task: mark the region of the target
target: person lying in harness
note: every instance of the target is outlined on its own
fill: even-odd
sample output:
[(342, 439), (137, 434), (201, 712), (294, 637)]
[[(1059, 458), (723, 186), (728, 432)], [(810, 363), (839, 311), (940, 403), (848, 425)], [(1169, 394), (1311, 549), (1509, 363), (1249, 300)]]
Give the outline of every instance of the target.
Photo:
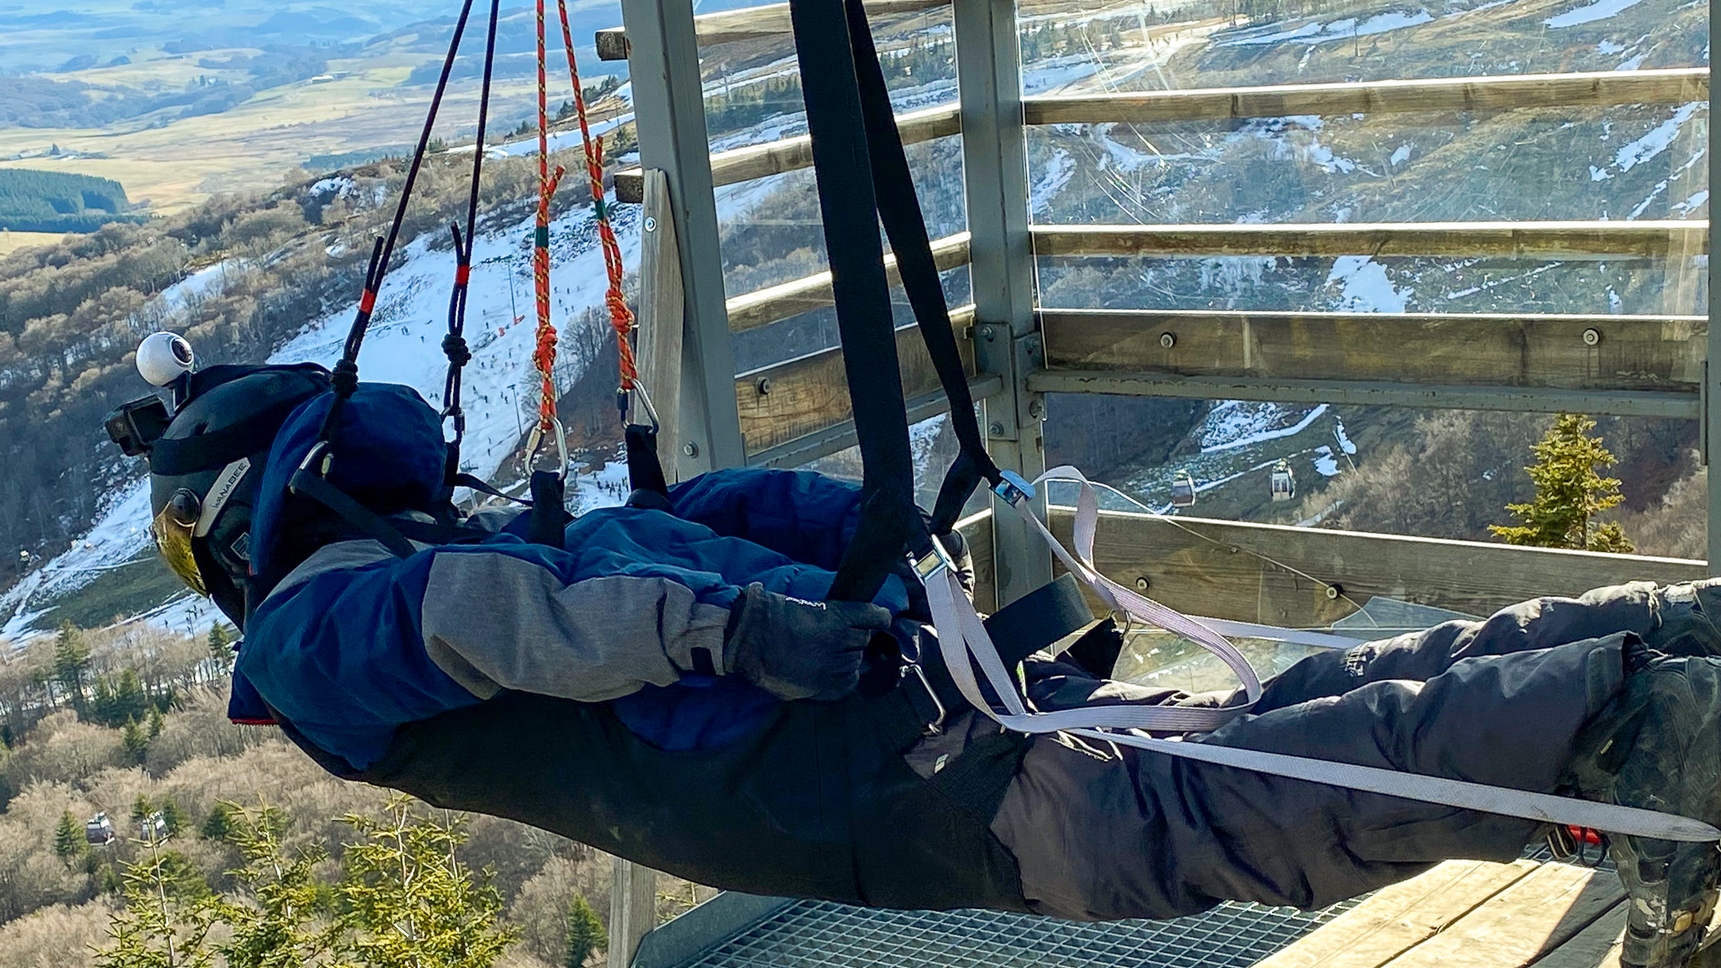
[[(697, 883), (742, 891), (916, 910), (979, 907), (1081, 919), (1172, 918), (1230, 899), (1315, 909), (1405, 879), (1447, 858), (1510, 861), (1549, 824), (1178, 758), (1062, 732), (1030, 737), (1003, 729), (962, 698), (940, 658), (920, 582), (904, 567), (871, 603), (821, 603), (858, 517), (858, 489), (816, 473), (751, 469), (709, 473), (671, 489), (672, 513), (649, 507), (602, 508), (571, 520), (549, 544), (526, 540), (532, 513), (455, 515), (439, 415), (408, 387), (360, 383), (331, 422), (327, 371), (312, 366), (207, 368), (177, 384), (175, 413), (144, 401), (109, 419), (116, 441), (151, 462), (155, 538), (168, 565), (243, 628), (233, 694), (235, 720), (271, 721), (335, 775), (396, 788), (438, 805), (514, 818)], [(1250, 714), (1184, 742), (1276, 752), (1721, 820), (1721, 586), (1635, 584), (1513, 606), (1491, 617), (1309, 657), (1268, 682)], [(1715, 844), (1618, 836), (1609, 845), (1632, 899), (1624, 963), (1642, 968), (1685, 965), (1712, 915), (1721, 856)], [(1105, 621), (1067, 638), (1043, 601), (1029, 614), (1005, 610), (989, 622), (1022, 670), (1022, 700), (1043, 711), (1105, 704), (1208, 707), (1237, 701), (1109, 680), (1119, 636)], [(294, 482), (308, 467), (354, 504), (341, 514)]]

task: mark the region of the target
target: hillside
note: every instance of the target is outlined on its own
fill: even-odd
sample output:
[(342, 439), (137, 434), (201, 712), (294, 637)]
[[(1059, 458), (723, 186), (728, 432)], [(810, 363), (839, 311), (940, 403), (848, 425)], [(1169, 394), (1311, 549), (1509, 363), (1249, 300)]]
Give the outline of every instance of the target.
[(116, 181), (68, 173), (21, 169), (0, 169), (0, 230), (37, 233), (87, 233), (114, 222), (137, 221), (139, 217), (127, 214), (132, 207), (123, 187)]

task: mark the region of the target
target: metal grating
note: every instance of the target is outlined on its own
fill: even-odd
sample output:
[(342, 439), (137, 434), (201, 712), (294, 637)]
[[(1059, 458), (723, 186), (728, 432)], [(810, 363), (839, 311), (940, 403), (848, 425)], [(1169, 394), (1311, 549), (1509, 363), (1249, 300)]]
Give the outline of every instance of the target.
[(1005, 968), (1245, 968), (1322, 925), (1355, 903), (1350, 901), (1315, 913), (1231, 902), (1198, 915), (1173, 920), (1088, 923), (989, 911), (911, 912), (864, 909), (817, 901), (795, 902), (683, 966), (691, 968)]

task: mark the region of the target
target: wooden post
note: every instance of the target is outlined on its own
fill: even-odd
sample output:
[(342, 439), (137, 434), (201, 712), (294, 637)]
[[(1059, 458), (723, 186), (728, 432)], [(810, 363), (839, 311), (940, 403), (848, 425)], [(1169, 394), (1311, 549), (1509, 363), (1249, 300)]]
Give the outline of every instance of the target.
[(675, 483), (682, 476), (677, 473), (682, 443), (681, 401), (688, 369), (683, 366), (684, 349), (685, 301), (673, 210), (666, 176), (660, 169), (645, 170), (642, 221), (641, 287), (637, 345), (641, 380), (654, 406), (659, 422), (658, 455), (670, 483)]
[(643, 938), (656, 924), (656, 908), (655, 871), (617, 857), (614, 861), (608, 947), (606, 961), (608, 968), (629, 968)]
[[(1721, 454), (1721, 442), (1717, 438), (1721, 430), (1721, 396), (1716, 383), (1721, 377), (1721, 365), (1714, 362), (1721, 357), (1721, 325), (1716, 325), (1721, 299), (1721, 272), (1716, 265), (1718, 220), (1714, 215), (1716, 209), (1714, 191), (1721, 182), (1721, 161), (1715, 156), (1721, 144), (1711, 115), (1708, 120), (1709, 185), (1711, 190), (1709, 209), (1708, 308), (1710, 323), (1707, 335), (1707, 355), (1702, 388), (1704, 396), (1701, 437), (1704, 463), (1708, 468), (1707, 560), (1710, 576), (1721, 575), (1721, 467), (1715, 458)], [(1710, 29), (1712, 38), (1721, 28), (1721, 4), (1710, 5)]]
[[(977, 317), (976, 354), (980, 371), (1000, 375), (1005, 383), (1002, 393), (983, 407), (982, 426), (989, 439), (989, 450), (999, 466), (1033, 479), (1045, 466), (1041, 421), (1043, 401), (1027, 387), (1027, 376), (1044, 362), (1034, 316), (1033, 252), (1029, 232), (1018, 30), (1014, 0), (955, 0), (953, 9), (964, 155), (967, 218), (971, 237), (971, 278)], [(1005, 605), (1051, 580), (1051, 557), (1040, 538), (1006, 508), (994, 515), (998, 605)]]

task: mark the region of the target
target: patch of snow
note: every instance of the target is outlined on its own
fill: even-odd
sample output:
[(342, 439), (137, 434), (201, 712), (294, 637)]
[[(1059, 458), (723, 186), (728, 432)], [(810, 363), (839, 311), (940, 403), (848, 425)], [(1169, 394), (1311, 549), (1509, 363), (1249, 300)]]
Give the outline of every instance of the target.
[(1606, 169), (1591, 165), (1589, 168), (1590, 177), (1592, 182), (1599, 182), (1609, 179), (1611, 176)]
[(1336, 259), (1327, 279), (1329, 285), (1338, 284), (1341, 288), (1337, 308), (1352, 311), (1402, 313), (1406, 311), (1407, 303), (1414, 290), (1395, 288), (1388, 277), (1384, 267), (1365, 256), (1344, 256)]
[(1328, 23), (1312, 22), (1297, 27), (1264, 34), (1245, 32), (1241, 35), (1221, 41), (1217, 46), (1252, 46), (1297, 43), (1315, 44), (1389, 32), (1432, 22), (1436, 18), (1428, 9), (1421, 9), (1414, 12), (1390, 12), (1377, 14), (1360, 23), (1354, 18), (1345, 18)]
[(1341, 450), (1348, 455), (1357, 455), (1357, 447), (1346, 434), (1342, 419), (1335, 417), (1334, 433)]
[(1323, 445), (1315, 449), (1313, 463), (1315, 470), (1324, 477), (1330, 477), (1337, 476), (1339, 472), (1339, 467), (1331, 447)]
[(354, 186), (354, 180), (349, 176), (341, 175), (323, 178), (310, 186), (309, 193), (314, 196), (320, 196), (331, 195), (343, 197), (350, 194)]
[(1070, 180), (1075, 172), (1076, 167), (1068, 152), (1058, 148), (1047, 162), (1035, 183), (1030, 189), (1029, 198), (1030, 211), (1034, 214), (1043, 213), (1049, 206), (1051, 202)]
[(1624, 172), (1657, 156), (1668, 149), (1684, 124), (1700, 110), (1707, 110), (1708, 101), (1687, 103), (1676, 110), (1673, 117), (1662, 123), (1640, 138), (1620, 148), (1616, 155), (1615, 166)]
[(1394, 166), (1402, 164), (1410, 159), (1411, 155), (1411, 145), (1407, 143), (1399, 146), (1390, 157), (1389, 163)]
[(1298, 422), (1291, 426), (1268, 430), (1259, 430), (1241, 435), (1221, 443), (1203, 447), (1201, 453), (1208, 454), (1249, 446), (1272, 440), (1293, 436), (1305, 430), (1329, 409), (1328, 404), (1320, 404), (1306, 413)]
[(1697, 192), (1684, 201), (1671, 205), (1671, 211), (1682, 217), (1690, 214), (1707, 203), (1709, 196), (1709, 189), (1704, 189)]
[(1637, 70), (1645, 59), (1645, 55), (1639, 54), (1622, 61), (1615, 69), (1617, 71), (1630, 71)]
[(1627, 49), (1625, 45), (1620, 44), (1604, 39), (1595, 46), (1597, 50), (1601, 55), (1609, 56), (1622, 53)]
[(1543, 20), (1544, 24), (1551, 28), (1564, 28), (1593, 22), (1614, 16), (1636, 5), (1642, 0), (1593, 0), (1595, 1)]

